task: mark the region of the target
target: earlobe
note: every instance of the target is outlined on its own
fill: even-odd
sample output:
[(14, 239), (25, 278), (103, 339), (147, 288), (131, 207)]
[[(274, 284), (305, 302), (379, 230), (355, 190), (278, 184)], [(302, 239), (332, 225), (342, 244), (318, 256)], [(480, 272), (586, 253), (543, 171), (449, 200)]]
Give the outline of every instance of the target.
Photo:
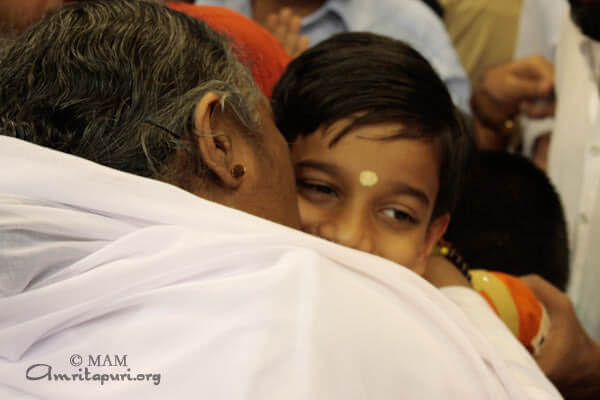
[(422, 276), (424, 275), (426, 271), (427, 261), (433, 250), (433, 249), (441, 239), (446, 231), (450, 221), (450, 214), (447, 213), (431, 221), (426, 234), (425, 240), (421, 249), (418, 259), (413, 268), (415, 272)]
[(194, 114), (194, 128), (196, 132), (195, 138), (199, 154), (203, 163), (212, 173), (218, 180), (221, 185), (229, 189), (236, 189), (241, 184), (243, 173), (240, 173), (239, 164), (233, 165), (233, 145), (232, 140), (223, 129), (227, 126), (225, 113), (220, 110), (220, 97), (216, 93), (210, 92), (205, 94), (196, 106)]

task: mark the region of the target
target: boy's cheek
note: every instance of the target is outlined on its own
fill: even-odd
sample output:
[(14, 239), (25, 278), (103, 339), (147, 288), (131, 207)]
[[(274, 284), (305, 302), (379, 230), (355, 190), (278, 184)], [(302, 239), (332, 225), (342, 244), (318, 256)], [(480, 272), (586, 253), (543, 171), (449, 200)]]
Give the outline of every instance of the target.
[(323, 214), (323, 212), (313, 205), (309, 203), (299, 195), (297, 195), (298, 205), (300, 217), (301, 227), (302, 231), (306, 233), (319, 236), (319, 232), (318, 228), (319, 224), (325, 217)]

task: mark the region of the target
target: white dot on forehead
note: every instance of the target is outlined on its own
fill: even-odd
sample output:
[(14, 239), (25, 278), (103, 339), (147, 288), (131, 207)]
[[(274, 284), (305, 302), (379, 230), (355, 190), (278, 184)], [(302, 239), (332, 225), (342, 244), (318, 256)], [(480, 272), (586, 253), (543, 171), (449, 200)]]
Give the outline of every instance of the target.
[(368, 187), (374, 186), (378, 182), (378, 178), (377, 174), (373, 171), (369, 170), (365, 170), (360, 173), (359, 178), (361, 185)]

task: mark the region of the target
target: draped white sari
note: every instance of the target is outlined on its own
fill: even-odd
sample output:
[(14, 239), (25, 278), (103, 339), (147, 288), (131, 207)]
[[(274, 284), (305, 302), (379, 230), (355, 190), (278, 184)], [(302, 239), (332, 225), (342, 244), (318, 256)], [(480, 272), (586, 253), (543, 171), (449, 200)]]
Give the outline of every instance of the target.
[(527, 380), (486, 341), (461, 310), (413, 272), (376, 257), (336, 245), (232, 209), (211, 203), (170, 185), (109, 169), (81, 159), (0, 135), (0, 398), (70, 399), (133, 398), (256, 399), (498, 399), (551, 398), (559, 396), (534, 364), (518, 363)]

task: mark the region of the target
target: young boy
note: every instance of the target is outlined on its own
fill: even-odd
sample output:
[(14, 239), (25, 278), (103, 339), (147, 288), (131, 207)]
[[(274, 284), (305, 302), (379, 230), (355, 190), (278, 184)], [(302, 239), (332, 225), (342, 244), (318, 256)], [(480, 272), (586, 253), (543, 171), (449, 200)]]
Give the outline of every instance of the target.
[(308, 50), (291, 63), (274, 90), (273, 107), (278, 127), (290, 143), (297, 181), (299, 206), (304, 230), (347, 246), (373, 253), (401, 264), (424, 275), (427, 258), (444, 233), (457, 200), (467, 157), (469, 139), (463, 128), (462, 119), (442, 81), (423, 57), (403, 42), (368, 33), (349, 33), (338, 35)]
[[(273, 105), (277, 125), (291, 145), (291, 152), (295, 170), (302, 227), (307, 232), (335, 242), (386, 258), (411, 269), (437, 286), (470, 286), (468, 274), (463, 275), (448, 262), (430, 262), (429, 257), (446, 230), (456, 203), (472, 146), (462, 116), (453, 103), (444, 85), (425, 59), (403, 42), (372, 34), (351, 33), (336, 36), (307, 51), (291, 63), (274, 90)], [(542, 327), (542, 309), (532, 294), (538, 324), (520, 336), (518, 321), (512, 327), (514, 333), (532, 350), (531, 339), (543, 341), (537, 329)], [(452, 289), (445, 292), (468, 313), (480, 314), (481, 308), (463, 299), (472, 297), (472, 293)], [(522, 315), (518, 304), (519, 313), (513, 313), (517, 319)], [(486, 297), (493, 305), (495, 296)], [(507, 323), (502, 308), (499, 313)]]

